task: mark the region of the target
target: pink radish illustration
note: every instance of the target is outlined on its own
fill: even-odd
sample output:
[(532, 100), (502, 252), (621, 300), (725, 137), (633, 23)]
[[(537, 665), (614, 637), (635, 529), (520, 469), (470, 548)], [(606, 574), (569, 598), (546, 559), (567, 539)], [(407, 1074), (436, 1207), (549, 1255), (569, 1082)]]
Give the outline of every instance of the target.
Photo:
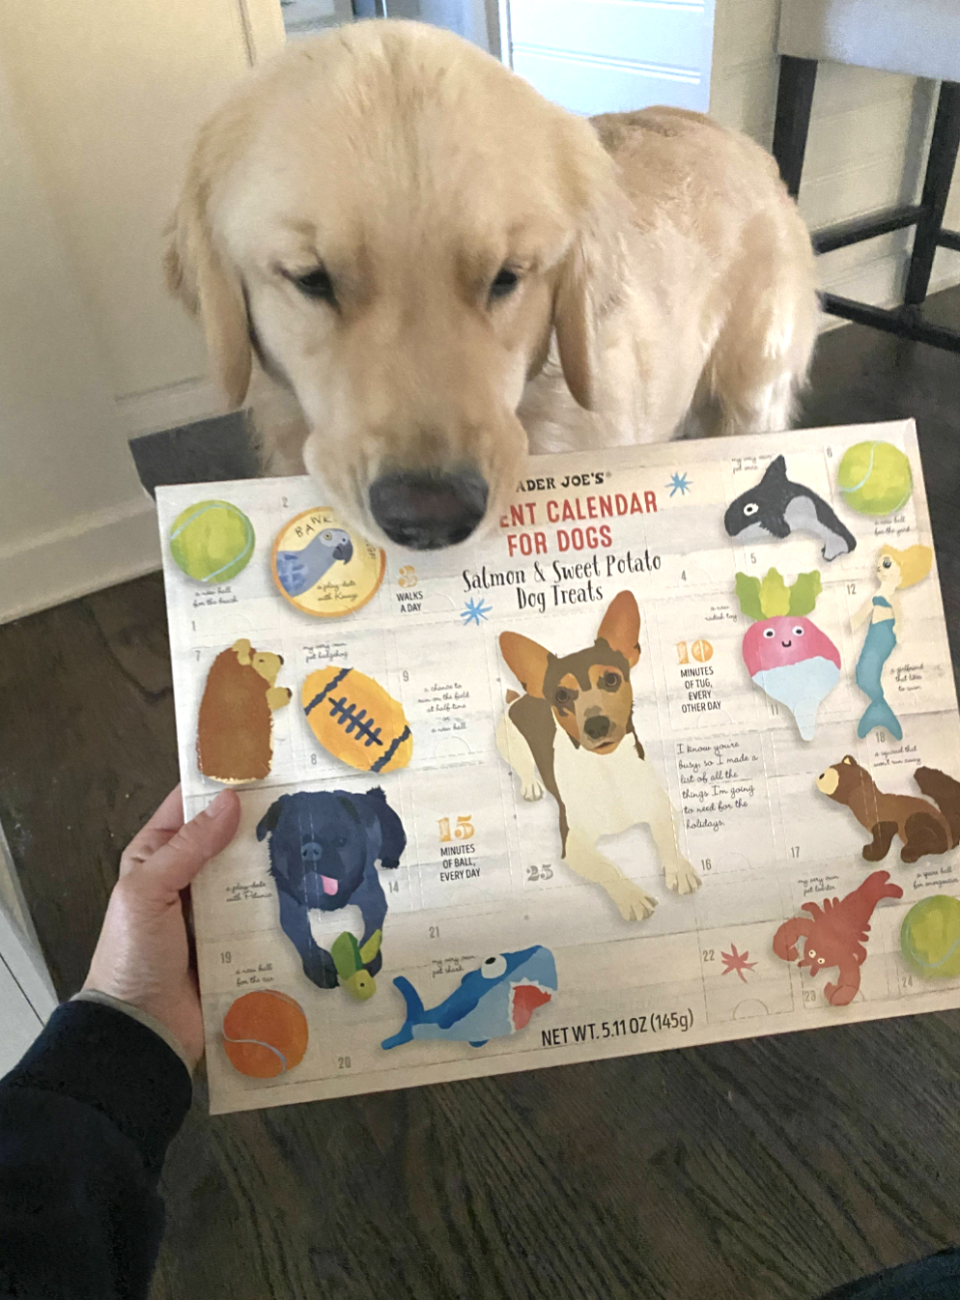
[(779, 572), (771, 568), (762, 580), (739, 572), (736, 576), (736, 590), (742, 612), (757, 621), (746, 631), (742, 648), (743, 659), (753, 682), (771, 698), (785, 705), (794, 715), (802, 740), (813, 740), (819, 705), (836, 684), (839, 677), (841, 662), (838, 648), (807, 615), (813, 610), (822, 588), (819, 571), (799, 575), (794, 584), (788, 588)]

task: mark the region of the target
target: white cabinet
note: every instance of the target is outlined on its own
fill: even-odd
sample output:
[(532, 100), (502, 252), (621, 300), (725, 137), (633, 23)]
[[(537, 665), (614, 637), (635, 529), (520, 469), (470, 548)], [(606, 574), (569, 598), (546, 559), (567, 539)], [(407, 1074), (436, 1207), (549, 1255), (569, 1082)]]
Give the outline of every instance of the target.
[(500, 0), (502, 58), (519, 74), (525, 77), (546, 97), (579, 114), (632, 110), (657, 103), (708, 111), (710, 89), (710, 70), (713, 38), (714, 0)]

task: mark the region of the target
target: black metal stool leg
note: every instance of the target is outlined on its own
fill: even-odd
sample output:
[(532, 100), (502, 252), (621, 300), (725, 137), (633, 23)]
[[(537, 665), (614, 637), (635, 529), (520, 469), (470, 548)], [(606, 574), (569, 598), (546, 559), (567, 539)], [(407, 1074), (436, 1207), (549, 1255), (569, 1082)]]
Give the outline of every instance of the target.
[(816, 60), (785, 55), (781, 57), (773, 145), (772, 151), (783, 179), (792, 197), (796, 198), (799, 191), (818, 64)]
[(925, 176), (922, 199), (923, 213), (918, 221), (906, 286), (905, 303), (909, 305), (922, 304), (926, 296), (960, 143), (960, 83), (944, 81), (941, 86)]

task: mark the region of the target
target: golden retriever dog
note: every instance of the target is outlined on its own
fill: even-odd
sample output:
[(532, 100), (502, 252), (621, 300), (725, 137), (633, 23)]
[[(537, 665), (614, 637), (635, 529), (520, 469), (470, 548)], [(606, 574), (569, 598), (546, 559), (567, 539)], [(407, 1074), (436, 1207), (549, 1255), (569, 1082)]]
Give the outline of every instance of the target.
[(498, 516), (523, 471), (526, 454), (667, 440), (694, 430), (707, 435), (785, 429), (813, 347), (817, 317), (811, 242), (771, 158), (753, 142), (695, 113), (664, 107), (583, 120), (550, 103), (499, 62), (458, 37), (423, 24), (377, 19), (299, 42), (243, 84), (199, 133), (173, 225), (167, 265), (169, 284), (202, 319), (212, 363), (234, 405), (249, 397), (267, 472), (313, 474), (324, 500), (369, 537), (423, 550), (455, 544)]

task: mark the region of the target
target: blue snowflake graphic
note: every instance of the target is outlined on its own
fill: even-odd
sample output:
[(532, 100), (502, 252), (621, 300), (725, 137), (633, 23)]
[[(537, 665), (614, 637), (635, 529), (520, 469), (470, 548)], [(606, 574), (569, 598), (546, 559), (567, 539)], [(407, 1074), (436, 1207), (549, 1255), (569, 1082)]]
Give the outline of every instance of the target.
[(670, 481), (666, 486), (670, 488), (670, 498), (674, 497), (678, 492), (684, 497), (688, 490), (692, 490), (692, 485), (689, 481), (686, 473), (675, 472), (672, 476)]
[(471, 598), (466, 603), (460, 615), (464, 626), (474, 623), (478, 625), (487, 619), (492, 607), (483, 603), (483, 598), (477, 599)]

